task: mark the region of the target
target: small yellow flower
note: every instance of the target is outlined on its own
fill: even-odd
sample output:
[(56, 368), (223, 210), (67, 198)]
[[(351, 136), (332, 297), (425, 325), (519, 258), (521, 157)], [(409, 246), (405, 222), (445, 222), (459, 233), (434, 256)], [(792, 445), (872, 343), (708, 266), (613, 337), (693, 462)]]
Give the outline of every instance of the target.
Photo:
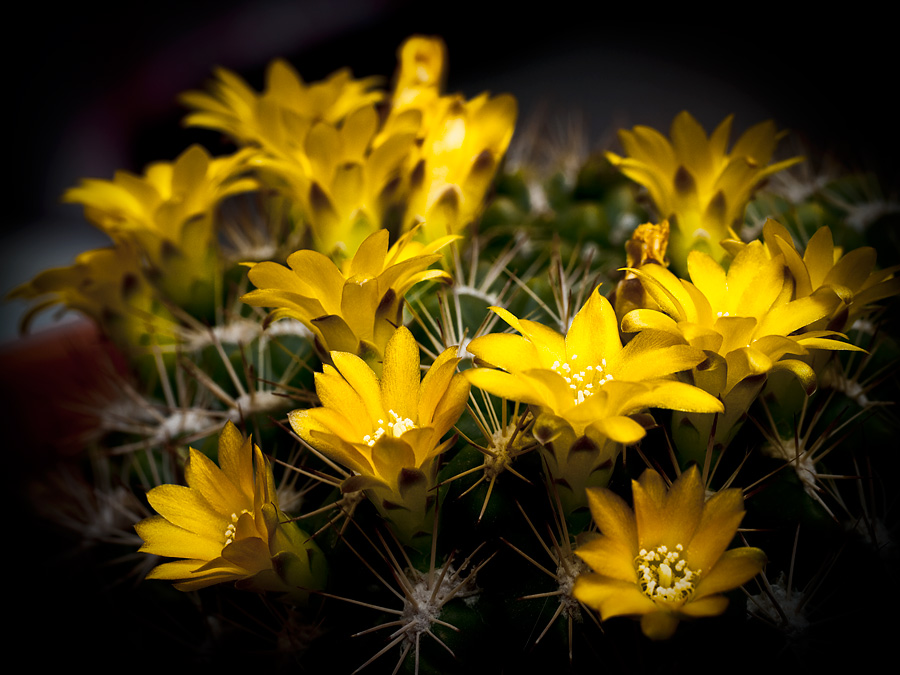
[(152, 276), (168, 299), (183, 307), (194, 310), (199, 296), (209, 305), (217, 267), (214, 209), (218, 203), (229, 196), (258, 188), (255, 180), (235, 177), (246, 156), (242, 153), (222, 158), (212, 158), (201, 146), (193, 145), (173, 162), (158, 162), (147, 167), (144, 176), (137, 176), (125, 171), (116, 172), (113, 180), (84, 179), (79, 186), (68, 190), (63, 197), (64, 201), (84, 204), (86, 218), (119, 244), (129, 243), (142, 253), (148, 275)]
[(731, 129), (732, 116), (727, 117), (709, 137), (695, 119), (684, 110), (672, 122), (669, 139), (650, 127), (641, 126), (619, 131), (619, 138), (628, 156), (624, 157), (609, 152), (606, 157), (627, 176), (647, 188), (661, 219), (669, 219), (675, 226), (672, 249), (673, 263), (681, 270), (689, 251), (701, 246), (717, 260), (722, 260), (725, 253), (718, 243), (728, 237), (736, 237), (733, 230), (753, 192), (767, 177), (801, 161), (800, 156), (769, 165), (777, 143), (784, 133), (778, 133), (772, 120), (753, 126), (740, 137), (730, 151), (726, 151)]
[(358, 109), (381, 102), (385, 94), (375, 88), (381, 78), (373, 77), (355, 80), (348, 69), (341, 69), (320, 82), (306, 84), (290, 64), (282, 59), (276, 59), (267, 67), (265, 91), (259, 94), (251, 89), (236, 73), (224, 68), (215, 69), (216, 78), (210, 85), (211, 93), (192, 91), (181, 94), (180, 101), (194, 110), (185, 117), (184, 124), (220, 130), (244, 146), (256, 146), (281, 149), (286, 152), (293, 148), (302, 148), (311, 125), (320, 121), (336, 125)]
[(159, 300), (158, 295), (141, 271), (141, 257), (133, 245), (126, 242), (114, 247), (86, 251), (78, 256), (74, 264), (68, 267), (48, 269), (10, 292), (9, 299), (24, 299), (35, 303), (22, 319), (22, 329), (27, 330), (29, 323), (36, 314), (56, 305), (81, 312), (93, 320), (122, 348), (129, 352), (138, 346), (173, 340), (174, 318)]
[(744, 515), (743, 498), (740, 489), (724, 489), (707, 500), (698, 469), (693, 466), (680, 476), (668, 491), (662, 477), (653, 470), (647, 469), (638, 481), (632, 481), (634, 511), (613, 492), (603, 488), (589, 489), (588, 496), (591, 513), (602, 534), (578, 548), (576, 552), (595, 572), (580, 575), (573, 588), (575, 598), (600, 612), (602, 621), (620, 615), (640, 616), (642, 632), (653, 640), (666, 639), (673, 634), (680, 620), (722, 614), (729, 600), (721, 594), (745, 583), (758, 574), (766, 563), (766, 556), (759, 548), (743, 547), (726, 551)]
[(151, 506), (159, 513), (136, 524), (135, 529), (144, 542), (140, 551), (183, 560), (160, 564), (146, 578), (175, 581), (175, 587), (184, 591), (199, 589), (218, 583), (236, 581), (239, 587), (259, 591), (271, 590), (288, 594), (294, 601), (305, 601), (308, 589), (323, 589), (326, 573), (324, 556), (313, 541), (280, 511), (271, 467), (258, 447), (253, 445), (229, 421), (223, 429), (219, 442), (219, 466), (192, 448), (184, 471), (189, 486), (163, 485), (152, 489), (147, 496)]
[(617, 318), (610, 304), (596, 289), (574, 318), (569, 332), (564, 336), (537, 322), (518, 319), (503, 308), (491, 308), (522, 335), (492, 334), (473, 339), (467, 348), (479, 362), (493, 367), (464, 371), (470, 383), (495, 395), (532, 405), (536, 416), (534, 435), (541, 441), (553, 477), (570, 488), (574, 504), (583, 503), (585, 486), (605, 483), (621, 444), (633, 444), (645, 436), (645, 429), (630, 416), (652, 407), (704, 413), (723, 411), (722, 403), (702, 390), (673, 378), (674, 374), (692, 368), (705, 360), (703, 352), (686, 344), (682, 337), (655, 330), (641, 332), (624, 347), (620, 341)]
[[(844, 330), (852, 325), (855, 320), (866, 315), (873, 307), (873, 303), (900, 293), (900, 279), (896, 276), (900, 266), (876, 271), (876, 249), (866, 246), (844, 253), (842, 249), (834, 246), (832, 233), (829, 227), (820, 227), (810, 239), (802, 256), (795, 246), (792, 236), (784, 226), (772, 219), (767, 219), (762, 234), (768, 255), (772, 258), (782, 256), (794, 282), (794, 298), (808, 297), (823, 288), (830, 288), (842, 300), (829, 318), (828, 327), (837, 330)], [(727, 241), (722, 244), (735, 256), (748, 245), (738, 241)]]
[(364, 489), (383, 515), (394, 523), (400, 535), (408, 541), (432, 526), (426, 517), (437, 470), (437, 459), (454, 441), (440, 441), (457, 421), (465, 408), (470, 385), (456, 371), (459, 360), (455, 347), (443, 351), (420, 381), (419, 347), (408, 329), (400, 326), (387, 344), (381, 377), (353, 353), (331, 352), (334, 367), (327, 365), (315, 376), (316, 390), (323, 407), (294, 411), (288, 415), (291, 426), (302, 439), (328, 457), (356, 473), (344, 485), (344, 491)]
[(410, 241), (410, 235), (405, 236), (388, 250), (388, 231), (381, 230), (369, 236), (362, 244), (343, 272), (325, 255), (311, 250), (296, 251), (286, 259), (290, 269), (273, 262), (263, 262), (251, 266), (248, 277), (258, 288), (242, 296), (243, 301), (253, 306), (274, 308), (268, 318), (269, 322), (290, 316), (304, 323), (314, 334), (324, 358), (331, 352), (346, 352), (361, 356), (374, 367), (379, 363), (388, 341), (402, 322), (404, 296), (413, 285), (426, 280), (449, 280), (449, 275), (443, 271), (426, 269), (442, 257), (436, 252), (453, 238), (444, 238), (424, 247)]

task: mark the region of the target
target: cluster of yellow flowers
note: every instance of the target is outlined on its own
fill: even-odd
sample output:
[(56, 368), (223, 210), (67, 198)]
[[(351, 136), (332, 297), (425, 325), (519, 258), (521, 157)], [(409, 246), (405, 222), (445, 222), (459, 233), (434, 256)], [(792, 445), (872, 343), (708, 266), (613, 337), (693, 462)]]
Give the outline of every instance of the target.
[[(530, 434), (566, 516), (588, 508), (599, 531), (586, 533), (576, 553), (595, 571), (579, 576), (572, 597), (599, 611), (602, 619), (623, 615), (640, 616), (642, 632), (654, 639), (671, 637), (680, 619), (721, 614), (729, 600), (722, 593), (751, 580), (767, 563), (763, 552), (751, 546), (728, 550), (744, 514), (742, 491), (728, 488), (710, 495), (694, 462), (726, 447), (773, 372), (791, 372), (807, 394), (817, 387), (816, 351), (856, 350), (842, 333), (900, 287), (895, 268), (877, 271), (873, 248), (844, 252), (834, 246), (830, 229), (821, 228), (800, 252), (787, 228), (770, 219), (760, 240), (743, 243), (736, 230), (748, 201), (763, 180), (801, 159), (770, 163), (780, 135), (770, 121), (750, 128), (728, 152), (730, 116), (709, 137), (687, 112), (674, 119), (670, 139), (640, 125), (619, 135), (628, 157), (607, 153), (608, 161), (648, 191), (660, 221), (639, 226), (626, 246), (628, 262), (611, 303), (596, 284), (564, 332), (496, 305), (489, 308), (510, 330), (476, 335), (468, 344), (447, 345), (423, 368), (422, 351), (404, 316), (407, 293), (423, 281), (456, 282), (446, 255), (483, 211), (489, 189), (511, 139), (517, 106), (512, 96), (466, 98), (443, 93), (445, 47), (437, 38), (411, 37), (400, 49), (396, 83), (389, 93), (342, 70), (320, 83), (307, 84), (282, 60), (270, 65), (265, 92), (257, 93), (227, 69), (218, 70), (210, 93), (189, 92), (182, 99), (192, 110), (185, 123), (220, 130), (241, 147), (233, 156), (215, 159), (192, 146), (173, 163), (153, 164), (142, 178), (120, 171), (112, 181), (86, 180), (64, 198), (84, 205), (87, 218), (111, 236), (113, 248), (84, 253), (70, 269), (50, 270), (15, 291), (16, 296), (82, 310), (125, 345), (147, 344), (149, 335), (177, 339), (176, 312), (205, 317), (223, 285), (224, 263), (218, 249), (217, 208), (239, 192), (269, 190), (290, 203), (292, 226), (307, 246), (278, 261), (249, 262), (247, 278), (257, 287), (240, 297), (245, 305), (269, 309), (264, 326), (281, 319), (299, 320), (311, 333), (322, 367), (314, 373), (317, 405), (288, 413), (289, 424), (308, 450), (342, 469), (341, 492), (365, 494), (403, 544), (419, 548), (432, 536), (441, 456), (458, 445), (454, 431), (470, 401), (470, 386), (527, 408)], [(325, 553), (280, 509), (270, 461), (229, 422), (218, 440), (218, 465), (193, 448), (184, 469), (187, 486), (159, 485), (146, 496), (158, 514), (136, 524), (145, 552), (181, 560), (158, 565), (147, 578), (171, 580), (184, 591), (232, 580), (245, 589), (280, 592), (296, 604), (326, 587)], [(633, 508), (607, 487), (623, 449), (643, 441), (657, 408), (674, 412), (670, 432), (680, 464), (673, 484), (651, 468), (632, 484)]]

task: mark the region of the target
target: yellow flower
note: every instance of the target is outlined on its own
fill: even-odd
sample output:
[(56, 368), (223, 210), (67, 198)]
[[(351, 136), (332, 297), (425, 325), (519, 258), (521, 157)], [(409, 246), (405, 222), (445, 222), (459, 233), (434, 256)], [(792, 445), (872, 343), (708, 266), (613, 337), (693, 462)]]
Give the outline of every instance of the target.
[[(900, 293), (900, 278), (896, 277), (900, 265), (876, 272), (876, 252), (874, 248), (865, 246), (846, 253), (839, 247), (834, 246), (832, 233), (829, 227), (820, 227), (810, 239), (802, 256), (795, 246), (792, 237), (785, 227), (773, 219), (767, 219), (762, 234), (769, 258), (782, 257), (794, 281), (794, 298), (808, 297), (823, 288), (830, 288), (841, 300), (829, 318), (828, 327), (837, 330), (844, 330), (872, 309), (873, 303)], [(735, 256), (748, 245), (738, 241), (727, 241), (722, 244)]]
[(388, 231), (381, 230), (367, 237), (343, 273), (327, 256), (312, 250), (297, 251), (286, 259), (290, 269), (273, 262), (261, 262), (250, 267), (249, 278), (258, 288), (242, 296), (243, 301), (253, 306), (275, 308), (268, 318), (268, 322), (289, 316), (302, 322), (315, 334), (318, 345), (324, 356), (331, 352), (346, 352), (361, 356), (373, 366), (380, 362), (386, 344), (402, 321), (403, 297), (413, 285), (426, 280), (449, 280), (449, 275), (442, 271), (425, 269), (442, 257), (435, 252), (452, 239), (445, 238), (425, 247), (410, 242), (409, 234), (388, 249)]
[(619, 337), (617, 320), (612, 307), (597, 289), (576, 315), (566, 337), (534, 321), (520, 320), (502, 308), (491, 308), (522, 335), (492, 334), (473, 339), (467, 348), (479, 362), (495, 367), (466, 370), (465, 377), (474, 385), (493, 394), (534, 406), (536, 419), (534, 434), (542, 444), (553, 477), (572, 491), (563, 495), (578, 504), (584, 502), (584, 490), (587, 485), (605, 484), (621, 444), (633, 444), (645, 436), (645, 428), (630, 416), (652, 407), (703, 413), (722, 412), (722, 403), (702, 390), (674, 379), (673, 374), (693, 368), (705, 359), (701, 351), (687, 345), (681, 337), (654, 330), (641, 332), (623, 347)]
[(715, 394), (727, 395), (741, 380), (785, 368), (794, 373), (809, 392), (815, 387), (815, 374), (803, 361), (783, 358), (788, 355), (807, 355), (807, 348), (846, 350), (857, 350), (853, 345), (829, 338), (839, 334), (832, 331), (797, 332), (834, 312), (839, 300), (831, 289), (824, 287), (805, 297), (791, 301), (792, 281), (785, 277), (783, 257), (770, 258), (761, 243), (757, 241), (745, 246), (731, 264), (727, 272), (707, 254), (695, 250), (688, 258), (688, 269), (692, 283), (680, 279), (660, 265), (649, 265), (631, 272), (636, 274), (659, 309), (636, 309), (623, 318), (622, 326), (626, 333), (651, 328), (683, 337), (689, 344), (721, 356), (727, 366), (727, 378)]
[(68, 190), (63, 197), (64, 201), (84, 204), (86, 218), (119, 244), (126, 242), (135, 246), (145, 256), (147, 269), (168, 299), (183, 307), (194, 309), (199, 296), (209, 304), (217, 265), (214, 211), (216, 205), (230, 195), (256, 189), (256, 180), (234, 178), (247, 153), (212, 159), (201, 146), (193, 145), (179, 156), (174, 163), (160, 162), (149, 165), (143, 177), (124, 171), (117, 172), (112, 180), (84, 179), (80, 186)]
[(636, 126), (630, 131), (620, 129), (619, 138), (628, 156), (622, 157), (610, 152), (606, 157), (627, 176), (647, 188), (661, 219), (669, 219), (676, 227), (672, 244), (673, 262), (680, 270), (689, 251), (701, 246), (717, 260), (722, 260), (725, 252), (718, 243), (729, 236), (736, 237), (733, 228), (742, 217), (744, 209), (754, 190), (769, 176), (801, 161), (800, 156), (769, 165), (776, 146), (783, 133), (778, 133), (772, 120), (753, 126), (740, 137), (730, 151), (726, 151), (733, 116), (727, 117), (709, 137), (695, 119), (684, 110), (672, 122), (669, 139), (650, 127)]
[(766, 556), (759, 548), (743, 547), (726, 551), (744, 514), (741, 489), (722, 490), (707, 500), (698, 469), (694, 465), (679, 477), (668, 491), (661, 476), (653, 470), (647, 469), (638, 481), (632, 481), (634, 512), (617, 494), (602, 488), (588, 490), (591, 514), (602, 533), (575, 551), (595, 572), (579, 575), (573, 590), (575, 598), (600, 612), (602, 621), (620, 615), (640, 616), (642, 632), (652, 639), (666, 639), (672, 635), (681, 619), (720, 615), (725, 609), (729, 600), (721, 594), (751, 580), (766, 563)]
[[(822, 287), (807, 297), (791, 300), (793, 282), (785, 275), (783, 257), (770, 258), (762, 244), (756, 240), (742, 249), (726, 271), (706, 253), (694, 251), (688, 256), (688, 270), (693, 283), (682, 280), (660, 265), (649, 265), (633, 270), (658, 309), (635, 309), (623, 318), (622, 329), (627, 332), (650, 329), (660, 330), (682, 338), (695, 347), (705, 351), (708, 360), (693, 371), (695, 385), (724, 400), (726, 416), (717, 422), (716, 438), (725, 445), (740, 419), (755, 399), (770, 371), (785, 370), (794, 374), (809, 394), (816, 388), (816, 374), (807, 363), (795, 357), (808, 355), (808, 349), (857, 350), (853, 345), (833, 339), (834, 331), (800, 331), (833, 313), (840, 300), (830, 288)], [(691, 425), (674, 424), (673, 433), (681, 449), (693, 448), (697, 460), (705, 451), (712, 419), (691, 417)]]
[(490, 98), (485, 94), (469, 102), (460, 96), (441, 96), (446, 51), (440, 39), (415, 36), (406, 41), (399, 50), (400, 64), (395, 89), (386, 115), (376, 107), (385, 94), (371, 90), (374, 80), (354, 81), (345, 70), (324, 82), (307, 87), (284, 62), (276, 61), (270, 66), (266, 93), (260, 96), (230, 72), (220, 70), (213, 95), (191, 92), (182, 99), (198, 111), (188, 116), (185, 123), (221, 129), (241, 143), (258, 149), (251, 162), (263, 177), (292, 200), (311, 229), (313, 244), (322, 254), (338, 258), (351, 257), (362, 239), (382, 227), (410, 231), (425, 222), (416, 235), (425, 242), (458, 232), (480, 214), (487, 189), (511, 138), (516, 116), (516, 102), (510, 95)]
[(184, 118), (184, 125), (216, 129), (230, 136), (241, 145), (251, 145), (287, 151), (304, 146), (307, 131), (319, 120), (336, 126), (356, 110), (380, 102), (384, 97), (384, 93), (373, 88), (381, 81), (377, 76), (355, 81), (348, 69), (339, 70), (320, 82), (306, 84), (289, 63), (277, 58), (267, 67), (265, 91), (258, 95), (236, 74), (225, 68), (215, 69), (216, 80), (211, 83), (211, 93), (194, 91), (181, 94), (180, 101), (194, 110)]
[(323, 589), (326, 573), (324, 556), (313, 541), (279, 510), (271, 466), (261, 452), (228, 421), (219, 439), (219, 466), (193, 448), (184, 470), (188, 486), (164, 485), (152, 489), (147, 496), (151, 506), (159, 513), (136, 524), (135, 529), (144, 542), (140, 550), (150, 554), (183, 559), (158, 565), (146, 577), (175, 581), (175, 587), (184, 591), (199, 589), (218, 583), (235, 581), (239, 587), (259, 591), (269, 590), (288, 594), (294, 601), (305, 601), (308, 589)]
[(331, 352), (334, 367), (327, 365), (315, 376), (316, 390), (323, 407), (294, 411), (288, 415), (291, 426), (302, 439), (331, 459), (356, 473), (344, 484), (344, 491), (364, 489), (383, 515), (394, 523), (400, 535), (408, 541), (431, 526), (427, 513), (437, 470), (437, 457), (452, 444), (453, 440), (440, 441), (456, 422), (465, 408), (470, 385), (456, 371), (459, 360), (453, 347), (440, 354), (420, 382), (419, 346), (407, 328), (399, 327), (387, 344), (381, 378), (353, 353)]
[(373, 145), (380, 123), (379, 113), (372, 104), (353, 111), (340, 126), (321, 121), (313, 125), (306, 133), (302, 151), (284, 152), (289, 146), (270, 148), (255, 157), (252, 164), (261, 171), (270, 173), (283, 183), (285, 192), (299, 204), (310, 227), (314, 246), (319, 251), (337, 259), (352, 256), (364, 238), (381, 228), (400, 226), (400, 216), (404, 213), (408, 178), (404, 173), (416, 140), (414, 132), (400, 130), (378, 146)]
[(128, 352), (141, 345), (157, 342), (162, 336), (167, 343), (173, 339), (174, 318), (160, 301), (154, 289), (141, 273), (141, 258), (134, 246), (127, 242), (114, 247), (86, 251), (77, 257), (73, 266), (45, 270), (30, 281), (12, 290), (8, 298), (35, 301), (22, 319), (23, 332), (37, 313), (56, 305), (82, 312), (96, 322), (117, 344)]
[(420, 219), (424, 219), (423, 232), (425, 241), (462, 231), (479, 216), (484, 206), (485, 196), (512, 137), (517, 115), (517, 102), (512, 96), (504, 95), (491, 98), (485, 93), (468, 102), (459, 95), (453, 97), (443, 96), (432, 104), (437, 109), (430, 115), (434, 120), (426, 128), (410, 179), (411, 189), (406, 228), (412, 227)]

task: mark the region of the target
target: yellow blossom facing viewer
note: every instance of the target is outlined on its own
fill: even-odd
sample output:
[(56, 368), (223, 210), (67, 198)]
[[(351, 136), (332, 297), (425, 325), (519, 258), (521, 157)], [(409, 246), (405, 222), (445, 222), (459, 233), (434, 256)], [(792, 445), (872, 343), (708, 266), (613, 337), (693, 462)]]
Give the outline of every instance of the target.
[(688, 252), (697, 249), (704, 250), (719, 262), (723, 259), (725, 252), (720, 245), (721, 240), (735, 236), (734, 229), (755, 189), (770, 176), (803, 160), (798, 157), (770, 164), (776, 145), (785, 132), (778, 133), (771, 119), (749, 128), (727, 151), (733, 116), (726, 117), (709, 137), (693, 116), (683, 110), (672, 123), (669, 140), (651, 127), (638, 125), (631, 130), (620, 130), (619, 137), (627, 157), (608, 152), (606, 157), (627, 176), (647, 189), (661, 219), (669, 219), (674, 225), (671, 253), (675, 267), (683, 271)]
[(259, 448), (243, 437), (232, 423), (227, 422), (219, 438), (219, 466), (192, 448), (184, 471), (188, 485), (161, 485), (147, 493), (149, 503), (160, 515), (152, 516), (135, 525), (135, 529), (144, 542), (141, 552), (184, 560), (163, 563), (151, 570), (147, 578), (174, 581), (179, 590), (188, 591), (234, 580), (239, 588), (284, 593), (294, 602), (305, 602), (309, 590), (323, 589), (327, 570), (324, 557), (316, 544), (280, 511), (271, 467)]
[(364, 489), (379, 511), (394, 524), (401, 538), (408, 542), (418, 535), (429, 532), (432, 524), (429, 518), (439, 455), (452, 445), (454, 439), (441, 440), (457, 421), (465, 408), (470, 386), (457, 371), (456, 346), (442, 352), (420, 380), (419, 347), (409, 330), (400, 326), (386, 346), (382, 373), (380, 377), (360, 358), (350, 353), (332, 352), (333, 367), (327, 364), (315, 377), (316, 390), (323, 407), (294, 411), (289, 414), (290, 425), (310, 446), (356, 473), (342, 485), (345, 492)]
[(266, 321), (290, 317), (301, 321), (312, 331), (324, 359), (331, 352), (348, 352), (362, 357), (374, 368), (378, 367), (387, 344), (402, 319), (404, 296), (413, 285), (426, 280), (448, 281), (450, 277), (443, 271), (426, 269), (442, 257), (436, 251), (453, 239), (445, 237), (425, 247), (410, 241), (410, 232), (388, 250), (388, 231), (379, 230), (368, 237), (342, 271), (326, 256), (313, 250), (299, 250), (287, 258), (288, 268), (273, 262), (263, 262), (251, 266), (248, 277), (258, 288), (242, 296), (243, 301), (253, 306), (274, 308)]
[(598, 611), (603, 621), (616, 616), (640, 616), (642, 633), (655, 640), (669, 638), (675, 631), (680, 620), (719, 615), (727, 608), (728, 598), (721, 594), (744, 584), (761, 571), (766, 562), (766, 555), (759, 548), (745, 547), (727, 550), (744, 515), (741, 489), (724, 489), (708, 499), (697, 466), (691, 466), (667, 489), (664, 479), (650, 468), (632, 483), (634, 511), (618, 495), (602, 487), (588, 490), (590, 510), (601, 534), (575, 551), (594, 571), (578, 576), (573, 591), (575, 598)]
[(723, 412), (723, 406), (715, 397), (673, 377), (677, 373), (688, 370), (705, 360), (703, 352), (687, 344), (682, 337), (655, 330), (643, 331), (623, 347), (619, 335), (617, 318), (610, 303), (596, 288), (583, 308), (576, 315), (566, 336), (537, 322), (519, 319), (500, 307), (490, 308), (522, 335), (505, 333), (485, 335), (471, 341), (467, 348), (477, 358), (477, 363), (494, 367), (468, 369), (464, 374), (473, 385), (497, 396), (529, 404), (535, 411), (534, 436), (540, 441), (553, 478), (569, 490), (561, 492), (571, 508), (584, 504), (586, 486), (605, 485), (621, 444), (634, 444), (645, 436), (645, 428), (630, 416), (652, 407), (703, 413)]

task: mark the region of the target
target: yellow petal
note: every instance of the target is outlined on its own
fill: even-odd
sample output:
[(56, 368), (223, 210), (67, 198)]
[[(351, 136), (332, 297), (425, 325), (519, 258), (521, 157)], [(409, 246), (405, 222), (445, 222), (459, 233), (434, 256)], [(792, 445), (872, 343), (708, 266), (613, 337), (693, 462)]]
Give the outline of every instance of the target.
[(662, 610), (644, 614), (641, 619), (641, 629), (645, 636), (653, 640), (660, 640), (669, 639), (674, 633), (677, 628), (679, 621), (678, 617), (670, 612)]
[(225, 536), (223, 531), (220, 538), (212, 538), (199, 535), (195, 532), (188, 531), (174, 525), (161, 516), (151, 516), (135, 525), (135, 530), (144, 542), (140, 549), (143, 552), (169, 557), (208, 560), (218, 557), (224, 544)]
[(726, 551), (711, 570), (702, 575), (692, 599), (698, 600), (706, 596), (717, 594), (737, 587), (747, 582), (759, 573), (768, 561), (765, 555), (759, 548), (744, 547)]
[(174, 525), (211, 540), (224, 539), (223, 533), (230, 522), (226, 520), (226, 515), (215, 511), (199, 492), (184, 486), (167, 484), (155, 487), (147, 493), (148, 502), (161, 516)]
[(723, 613), (727, 607), (729, 602), (727, 597), (720, 595), (712, 595), (698, 599), (692, 598), (677, 611), (681, 614), (695, 618), (717, 616)]
[[(629, 550), (632, 558), (637, 554), (638, 545), (636, 524), (633, 512), (623, 499), (608, 489), (602, 488), (587, 489), (588, 504), (593, 518), (603, 535), (620, 543)], [(633, 568), (633, 559), (631, 563)]]
[(686, 546), (685, 557), (692, 569), (706, 572), (713, 567), (731, 542), (744, 515), (744, 509), (742, 492), (738, 489), (726, 489), (715, 494), (704, 505), (700, 523), (691, 540)]
[(386, 347), (380, 384), (382, 402), (385, 409), (392, 410), (402, 418), (408, 418), (418, 422), (418, 397), (421, 373), (420, 369), (419, 346), (408, 329), (401, 325), (395, 332)]
[(376, 277), (383, 272), (385, 259), (388, 251), (389, 235), (388, 230), (382, 229), (368, 236), (360, 245), (351, 262), (350, 271), (351, 276), (361, 275), (365, 276)]
[(475, 338), (465, 348), (476, 357), (480, 362), (512, 372), (517, 372), (525, 368), (532, 367), (538, 361), (538, 354), (532, 342), (523, 336), (506, 333), (493, 333)]
[(604, 576), (637, 584), (637, 576), (634, 563), (635, 549), (623, 545), (620, 541), (603, 536), (594, 539), (577, 549), (576, 554), (590, 566), (593, 571)]
[(245, 440), (232, 422), (228, 421), (221, 431), (218, 442), (218, 463), (223, 471), (247, 498), (252, 498), (253, 492), (253, 481), (252, 452), (249, 439)]
[(622, 347), (619, 336), (618, 323), (615, 312), (607, 299), (600, 295), (599, 287), (594, 289), (585, 305), (578, 311), (565, 338), (566, 351), (569, 358), (577, 356), (580, 362), (599, 363), (601, 358), (611, 359), (621, 351)]
[[(191, 448), (189, 452), (189, 458), (185, 467), (185, 475), (188, 485), (199, 492), (212, 507), (218, 512), (225, 515), (252, 506), (252, 501), (247, 496), (243, 495), (220, 468), (203, 454)], [(184, 557), (200, 557), (198, 556), (180, 556)]]
[(539, 388), (532, 382), (526, 381), (515, 375), (487, 368), (476, 368), (464, 371), (463, 375), (473, 385), (496, 396), (532, 405), (545, 405), (554, 402), (554, 394), (544, 388)]
[(623, 416), (614, 416), (593, 422), (590, 427), (604, 437), (625, 445), (632, 445), (643, 439), (646, 434), (645, 429), (631, 418)]
[(603, 620), (616, 616), (625, 615), (640, 615), (656, 611), (656, 605), (650, 598), (643, 594), (637, 584), (588, 573), (579, 576), (573, 588), (573, 595), (576, 599), (590, 607), (599, 611)]
[(693, 465), (686, 470), (681, 475), (673, 484), (666, 497), (664, 527), (669, 546), (674, 546), (680, 543), (684, 546), (688, 545), (701, 521), (704, 506), (705, 490), (697, 466)]
[[(647, 469), (642, 474), (639, 481), (632, 481), (633, 502), (638, 535), (639, 548), (651, 549), (666, 542), (666, 520), (665, 507), (667, 491), (667, 487), (662, 477), (655, 470)], [(670, 542), (674, 545), (679, 542)]]

